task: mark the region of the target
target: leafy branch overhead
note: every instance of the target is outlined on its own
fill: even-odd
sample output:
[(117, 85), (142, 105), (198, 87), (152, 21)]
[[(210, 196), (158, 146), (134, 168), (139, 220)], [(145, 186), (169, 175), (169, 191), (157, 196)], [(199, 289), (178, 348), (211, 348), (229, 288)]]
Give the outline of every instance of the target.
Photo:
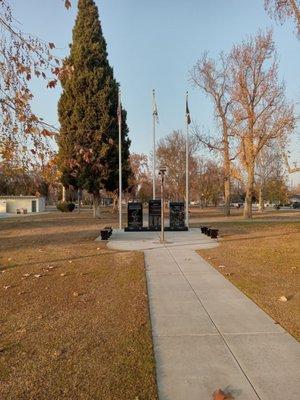
[[(42, 79), (48, 88), (54, 89), (61, 75), (65, 73), (58, 58), (53, 55), (55, 47), (54, 42), (47, 43), (31, 34), (24, 33), (20, 28), (20, 24), (14, 17), (12, 8), (9, 0), (0, 0), (0, 25), (1, 29), (0, 44), (0, 109), (1, 113), (0, 122), (0, 158), (12, 167), (21, 164), (28, 168), (38, 162), (42, 164), (51, 152), (51, 141), (57, 131), (55, 127), (49, 124), (33, 112), (31, 104), (34, 96), (30, 87), (30, 82), (34, 79)], [(67, 8), (71, 6), (70, 1), (64, 1)]]
[(44, 141), (40, 138), (50, 136), (50, 132), (41, 119), (33, 113), (30, 103), (33, 98), (33, 95), (29, 88), (29, 82), (33, 76), (47, 80), (47, 75), (49, 70), (54, 64), (59, 65), (59, 61), (54, 59), (50, 52), (52, 46), (46, 44), (30, 35), (25, 34), (18, 29), (10, 7), (6, 0), (0, 0), (1, 11), (0, 16), (0, 24), (2, 28), (2, 34), (0, 38), (0, 50), (1, 54), (0, 71), (0, 104), (2, 117), (1, 122), (0, 146), (2, 158), (7, 161), (11, 161), (17, 154), (21, 150), (23, 157), (28, 155), (28, 151), (36, 153), (44, 149)]

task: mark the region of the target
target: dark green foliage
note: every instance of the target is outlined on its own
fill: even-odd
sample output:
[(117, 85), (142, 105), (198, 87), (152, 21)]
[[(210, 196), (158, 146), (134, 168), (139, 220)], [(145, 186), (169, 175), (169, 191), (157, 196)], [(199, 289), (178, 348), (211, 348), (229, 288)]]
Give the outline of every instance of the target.
[(72, 202), (60, 201), (62, 202), (57, 203), (57, 209), (63, 212), (72, 212), (75, 208), (75, 204)]
[[(71, 185), (75, 188), (85, 189), (90, 193), (98, 193), (100, 188), (112, 191), (118, 189), (118, 125), (117, 120), (118, 86), (107, 58), (106, 42), (103, 36), (97, 8), (93, 0), (78, 0), (78, 13), (73, 32), (73, 40), (69, 58), (65, 60), (65, 66), (71, 67), (72, 71), (70, 75), (66, 74), (62, 79), (63, 92), (58, 107), (59, 119), (61, 127), (59, 139), (59, 163), (62, 174), (62, 183), (67, 186)], [(126, 122), (126, 111), (122, 109), (123, 123), (122, 131), (123, 181), (123, 188), (126, 189), (128, 179), (131, 173), (128, 159), (130, 142), (128, 138), (128, 128)]]

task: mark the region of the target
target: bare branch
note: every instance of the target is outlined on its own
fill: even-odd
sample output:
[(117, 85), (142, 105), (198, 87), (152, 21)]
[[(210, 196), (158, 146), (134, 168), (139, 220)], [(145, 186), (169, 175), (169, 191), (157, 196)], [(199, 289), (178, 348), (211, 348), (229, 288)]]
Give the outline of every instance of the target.
[(282, 23), (287, 19), (292, 18), (296, 24), (297, 34), (300, 39), (300, 4), (299, 0), (265, 0), (265, 8), (271, 17), (277, 20)]
[(256, 166), (265, 150), (275, 140), (285, 143), (287, 138), (293, 131), (295, 127), (294, 107), (287, 103), (285, 96), (285, 86), (278, 82), (278, 65), (271, 30), (264, 34), (260, 32), (254, 37), (234, 47), (231, 53), (231, 73), (233, 105), (233, 114), (236, 121), (235, 130), (235, 136), (239, 143), (240, 159), (246, 170), (246, 198), (245, 217), (252, 217), (252, 200), (255, 171)]

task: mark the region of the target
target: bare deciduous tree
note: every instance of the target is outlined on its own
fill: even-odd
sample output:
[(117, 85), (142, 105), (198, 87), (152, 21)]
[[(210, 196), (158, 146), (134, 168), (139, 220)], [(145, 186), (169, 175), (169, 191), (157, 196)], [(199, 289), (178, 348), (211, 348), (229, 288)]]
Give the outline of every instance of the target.
[(197, 161), (197, 180), (194, 180), (193, 186), (191, 187), (192, 191), (192, 197), (198, 200), (202, 208), (205, 206), (206, 207), (210, 204), (217, 206), (222, 198), (223, 192), (222, 187), (224, 186), (223, 179), (224, 179), (223, 174), (222, 168), (218, 164), (218, 163), (211, 159), (199, 158)]
[(265, 34), (260, 33), (239, 45), (234, 46), (230, 56), (231, 60), (232, 98), (234, 103), (235, 135), (239, 144), (240, 159), (245, 169), (246, 175), (246, 195), (244, 213), (245, 218), (252, 218), (252, 202), (255, 174), (255, 167), (257, 159), (263, 148), (275, 139), (285, 143), (288, 136), (293, 130), (295, 125), (295, 120), (292, 106), (287, 103), (285, 96), (285, 89), (284, 84), (278, 82), (278, 68), (271, 30)]
[(300, 38), (300, 4), (299, 0), (265, 0), (265, 8), (268, 12), (271, 17), (276, 19), (283, 23), (287, 18), (291, 18), (295, 20), (297, 32), (298, 37)]
[[(158, 164), (163, 165), (167, 168), (167, 176), (165, 182), (166, 196), (173, 200), (182, 201), (185, 197), (185, 153), (185, 144), (186, 142), (185, 137), (181, 131), (176, 130), (158, 142), (156, 153)], [(194, 140), (190, 140), (189, 145), (189, 179), (190, 187), (192, 187), (194, 179), (197, 179), (197, 161), (195, 156), (196, 144)]]
[(129, 187), (131, 187), (131, 192), (137, 197), (139, 190), (143, 187), (151, 185), (151, 179), (149, 167), (149, 163), (148, 156), (145, 154), (132, 153), (130, 156), (130, 163), (132, 172), (132, 176), (129, 181)]
[(289, 174), (294, 174), (292, 173), (300, 172), (300, 167), (298, 167), (296, 162), (293, 163), (293, 165), (292, 167), (288, 158), (288, 152), (284, 151), (282, 155), (284, 159), (287, 170)]
[(256, 185), (258, 193), (258, 210), (263, 211), (265, 207), (265, 186), (270, 178), (274, 178), (283, 177), (285, 173), (284, 163), (280, 149), (277, 142), (276, 141), (272, 142), (267, 146), (262, 149), (257, 158), (255, 172), (255, 177)]
[(207, 53), (204, 53), (192, 70), (190, 74), (192, 83), (203, 91), (212, 101), (214, 105), (215, 115), (219, 128), (219, 132), (216, 136), (206, 135), (195, 125), (195, 137), (203, 144), (211, 150), (216, 151), (221, 155), (223, 162), (224, 185), (225, 215), (230, 216), (230, 185), (231, 161), (235, 158), (232, 147), (232, 125), (233, 121), (231, 117), (232, 101), (230, 96), (229, 67), (230, 59), (222, 53), (219, 58), (219, 68), (216, 64), (214, 60), (208, 57)]

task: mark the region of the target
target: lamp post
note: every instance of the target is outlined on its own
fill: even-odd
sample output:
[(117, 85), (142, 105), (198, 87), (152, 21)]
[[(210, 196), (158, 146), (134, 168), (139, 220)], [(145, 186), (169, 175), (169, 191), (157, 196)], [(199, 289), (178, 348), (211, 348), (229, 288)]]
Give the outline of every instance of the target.
[(159, 175), (161, 176), (161, 228), (160, 243), (164, 243), (165, 242), (164, 237), (164, 177), (166, 172), (166, 168), (165, 167), (161, 167), (159, 171)]

